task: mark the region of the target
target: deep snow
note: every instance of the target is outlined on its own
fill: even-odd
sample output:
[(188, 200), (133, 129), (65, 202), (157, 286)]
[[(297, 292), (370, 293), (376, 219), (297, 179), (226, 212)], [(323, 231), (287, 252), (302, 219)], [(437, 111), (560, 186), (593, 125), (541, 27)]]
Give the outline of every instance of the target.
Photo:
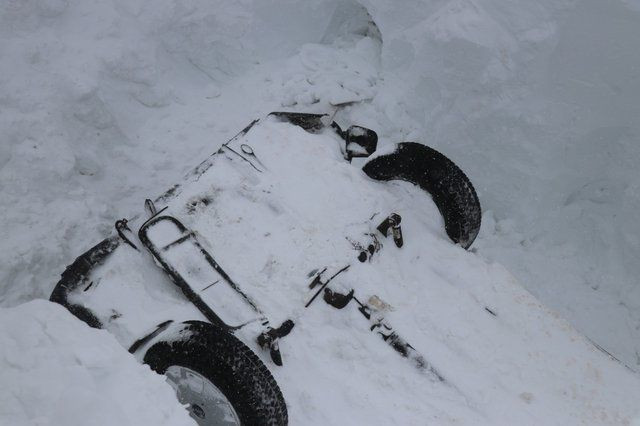
[(70, 426), (93, 425), (184, 425), (193, 423), (187, 413), (176, 401), (174, 391), (165, 384), (162, 377), (154, 374), (148, 367), (140, 364), (122, 348), (113, 336), (103, 330), (95, 330), (80, 322), (60, 305), (39, 300), (34, 300), (13, 308), (5, 308), (0, 311), (0, 383), (0, 423), (4, 425)]
[[(528, 290), (590, 338), (633, 369), (640, 367), (640, 291), (637, 284), (640, 240), (635, 218), (640, 207), (640, 177), (634, 167), (640, 156), (638, 140), (640, 7), (637, 1), (471, 1), (362, 1), (378, 27), (373, 29), (355, 4), (342, 4), (338, 15), (334, 1), (93, 1), (37, 0), (4, 2), (0, 7), (0, 203), (3, 221), (0, 230), (0, 303), (5, 307), (48, 296), (65, 265), (109, 232), (113, 222), (137, 208), (143, 199), (160, 193), (250, 120), (277, 109), (331, 112), (330, 102), (366, 101), (340, 110), (336, 119), (366, 125), (380, 132), (382, 146), (402, 140), (418, 140), (435, 147), (456, 161), (475, 183), (485, 212), (480, 236), (474, 245), (477, 257), (505, 265)], [(442, 270), (452, 282), (459, 278), (451, 271)], [(612, 397), (602, 404), (611, 407), (619, 402)]]

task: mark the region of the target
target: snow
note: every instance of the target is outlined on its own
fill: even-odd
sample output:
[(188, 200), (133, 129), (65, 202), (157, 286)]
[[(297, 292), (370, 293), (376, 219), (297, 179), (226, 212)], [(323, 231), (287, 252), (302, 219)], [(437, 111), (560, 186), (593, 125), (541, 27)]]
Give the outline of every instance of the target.
[(640, 205), (640, 176), (635, 169), (640, 155), (638, 123), (640, 87), (637, 76), (640, 57), (637, 47), (640, 38), (638, 9), (631, 2), (569, 1), (510, 2), (461, 0), (423, 3), (411, 2), (397, 8), (384, 1), (364, 2), (383, 35), (382, 57), (384, 84), (373, 103), (358, 118), (380, 111), (371, 122), (386, 122), (389, 139), (419, 139), (451, 156), (471, 178), (478, 191), (484, 212), (480, 237), (475, 245), (478, 254), (507, 266), (530, 292), (572, 322), (577, 328), (635, 370), (640, 369), (640, 290), (638, 286), (640, 246), (636, 218)]
[[(625, 424), (637, 420), (638, 376), (594, 349), (587, 337), (634, 370), (640, 370), (640, 291), (638, 286), (640, 239), (636, 218), (640, 203), (638, 123), (640, 11), (637, 1), (555, 0), (502, 2), (497, 0), (364, 0), (360, 2), (275, 0), (271, 1), (120, 1), (34, 0), (4, 2), (0, 8), (0, 196), (0, 306), (34, 336), (44, 336), (43, 310), (57, 325), (55, 339), (21, 340), (21, 352), (77, 354), (88, 366), (77, 383), (88, 410), (118, 416), (94, 390), (107, 381), (91, 373), (112, 364), (140, 380), (118, 383), (129, 394), (146, 383), (135, 404), (158, 407), (138, 414), (152, 416), (176, 406), (166, 400), (146, 401), (161, 380), (128, 362), (104, 333), (90, 331), (43, 302), (23, 302), (48, 296), (67, 263), (111, 232), (113, 221), (140, 210), (142, 200), (160, 194), (251, 120), (280, 109), (333, 113), (335, 104), (354, 102), (335, 113), (339, 124), (361, 124), (379, 132), (381, 152), (400, 140), (420, 140), (451, 157), (474, 182), (484, 210), (483, 224), (472, 253), (463, 253), (447, 241), (434, 205), (422, 206), (434, 218), (422, 224), (432, 230), (425, 254), (427, 283), (410, 274), (398, 285), (377, 287), (374, 292), (395, 308), (390, 318), (462, 392), (428, 383), (356, 324), (359, 314), (316, 312), (292, 334), (288, 367), (273, 371), (288, 401), (292, 424), (431, 423), (510, 424)], [(62, 378), (41, 383), (52, 391), (17, 386), (36, 400), (51, 425), (77, 413), (52, 412)], [(65, 372), (70, 363), (40, 357), (25, 361), (36, 371)], [(178, 295), (148, 288), (170, 310), (181, 311)], [(81, 349), (99, 337), (112, 359)], [(136, 414), (123, 408), (121, 421), (142, 424)], [(28, 418), (28, 408), (10, 412), (22, 421)], [(0, 413), (16, 407), (3, 396)], [(17, 338), (3, 327), (1, 341)], [(299, 376), (306, 373), (315, 380), (303, 385)], [(406, 254), (412, 250), (410, 236), (405, 234)], [(495, 318), (483, 310), (485, 305), (499, 314)], [(16, 375), (0, 382), (19, 384)]]
[(39, 299), (11, 308), (0, 309), (0, 381), (3, 385), (0, 390), (0, 420), (7, 425), (124, 425), (152, 424), (157, 425), (182, 425), (193, 424), (186, 411), (178, 404), (173, 389), (159, 376), (154, 374), (123, 349), (112, 335), (102, 330), (96, 330), (79, 321), (59, 305)]

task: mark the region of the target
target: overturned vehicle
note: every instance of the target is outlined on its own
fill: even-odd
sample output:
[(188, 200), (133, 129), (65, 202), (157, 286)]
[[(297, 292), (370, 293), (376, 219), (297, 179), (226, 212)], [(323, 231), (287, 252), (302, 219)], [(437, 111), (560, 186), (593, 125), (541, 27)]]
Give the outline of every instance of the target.
[(364, 326), (403, 357), (437, 381), (446, 379), (384, 319), (384, 302), (357, 286), (366, 281), (368, 288), (386, 284), (376, 258), (400, 249), (424, 225), (421, 206), (432, 198), (442, 216), (447, 237), (467, 250), (479, 232), (481, 212), (476, 192), (465, 174), (442, 154), (420, 143), (400, 142), (391, 152), (377, 153), (377, 135), (373, 130), (353, 125), (344, 131), (329, 115), (277, 112), (249, 125), (159, 197), (145, 200), (138, 214), (116, 222), (113, 234), (76, 259), (66, 270), (50, 297), (89, 325), (112, 332), (124, 347), (154, 370), (165, 375), (198, 424), (255, 424), (286, 425), (288, 416), (284, 397), (266, 365), (286, 367), (287, 353), (295, 351), (286, 338), (305, 317), (305, 312), (321, 304), (329, 316), (334, 309), (358, 309)]

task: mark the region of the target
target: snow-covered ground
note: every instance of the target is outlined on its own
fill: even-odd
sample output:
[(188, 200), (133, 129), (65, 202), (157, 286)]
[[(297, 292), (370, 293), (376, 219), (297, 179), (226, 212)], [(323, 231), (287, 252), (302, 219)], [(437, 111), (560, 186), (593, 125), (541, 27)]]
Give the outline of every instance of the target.
[(4, 425), (35, 425), (40, 426), (77, 425), (122, 425), (133, 426), (145, 424), (173, 426), (191, 424), (191, 420), (185, 410), (177, 404), (173, 390), (165, 384), (163, 378), (155, 374), (146, 366), (141, 365), (123, 349), (113, 336), (103, 330), (95, 330), (80, 322), (60, 305), (35, 299), (17, 307), (0, 309), (0, 384), (0, 423)]
[[(635, 0), (602, 2), (598, 0), (485, 1), (461, 0), (418, 1), (362, 0), (376, 27), (357, 3), (324, 0), (222, 1), (143, 1), (10, 0), (0, 4), (0, 266), (0, 304), (16, 328), (38, 328), (29, 317), (41, 318), (42, 303), (5, 310), (35, 298), (47, 298), (66, 264), (110, 232), (114, 221), (139, 208), (142, 199), (159, 194), (251, 120), (280, 109), (320, 112), (333, 112), (331, 104), (362, 101), (337, 111), (338, 122), (356, 122), (379, 131), (381, 147), (403, 140), (418, 140), (437, 148), (456, 161), (475, 183), (485, 214), (474, 254), (460, 269), (469, 272), (489, 261), (504, 265), (531, 294), (633, 370), (640, 370), (640, 266), (640, 229), (634, 220), (640, 208), (640, 176), (635, 169), (640, 157), (640, 49), (640, 4)], [(518, 403), (494, 400), (502, 393), (480, 390), (478, 423), (514, 418), (539, 424), (599, 423), (618, 424), (631, 421), (639, 395), (636, 375), (593, 353), (576, 372), (573, 392), (580, 396), (575, 417), (565, 418), (562, 409), (524, 389)], [(319, 401), (310, 399), (307, 406), (290, 407), (294, 420), (322, 423), (325, 417), (313, 414)], [(444, 368), (471, 376), (481, 365), (467, 363), (464, 352)], [(473, 413), (448, 411), (461, 406), (435, 403), (433, 413), (447, 413), (443, 418), (471, 421)], [(540, 330), (572, 339), (583, 339), (559, 319)], [(53, 310), (56, 335), (77, 333), (62, 313)], [(507, 364), (517, 348), (496, 346), (494, 362)], [(277, 377), (284, 391), (295, 382), (288, 371)], [(410, 410), (402, 415), (411, 423), (423, 424), (424, 419)], [(391, 382), (393, 386), (409, 386), (409, 395), (421, 389), (414, 382)], [(443, 269), (447, 282), (472, 282)], [(466, 354), (475, 361), (490, 350), (478, 341), (479, 353)], [(539, 377), (522, 378), (531, 383), (559, 372), (539, 371)], [(82, 354), (80, 339), (69, 343), (69, 351)], [(430, 389), (427, 399), (447, 396)], [(594, 362), (613, 376), (603, 377), (601, 368), (589, 369)], [(437, 332), (416, 325), (415, 333)], [(514, 318), (514, 324), (536, 319), (532, 317)], [(366, 410), (366, 400), (350, 403)], [(462, 295), (475, 294), (462, 283)], [(472, 335), (472, 329), (460, 329), (460, 335)], [(538, 418), (521, 414), (538, 411)], [(3, 328), (2, 341), (11, 333)], [(521, 406), (533, 402), (528, 412)]]

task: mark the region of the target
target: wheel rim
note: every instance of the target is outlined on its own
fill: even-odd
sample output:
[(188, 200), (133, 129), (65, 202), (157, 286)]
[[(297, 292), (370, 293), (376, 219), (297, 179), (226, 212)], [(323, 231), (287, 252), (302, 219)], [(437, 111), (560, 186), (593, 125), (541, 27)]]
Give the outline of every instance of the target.
[(197, 372), (186, 367), (173, 365), (169, 367), (165, 373), (167, 380), (177, 393), (178, 400), (183, 404), (187, 404), (190, 415), (200, 426), (229, 426), (241, 424), (237, 414), (230, 402), (220, 390), (209, 380)]

